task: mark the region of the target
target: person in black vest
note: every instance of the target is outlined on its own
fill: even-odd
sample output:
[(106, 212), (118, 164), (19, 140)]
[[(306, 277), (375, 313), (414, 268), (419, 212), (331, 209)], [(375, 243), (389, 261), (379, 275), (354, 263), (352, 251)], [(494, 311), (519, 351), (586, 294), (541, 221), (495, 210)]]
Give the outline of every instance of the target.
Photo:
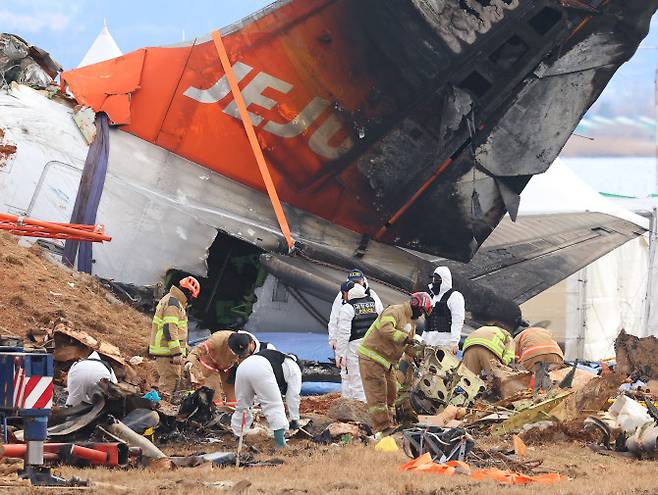
[[(302, 373), (295, 356), (290, 355), (271, 349), (264, 349), (246, 358), (237, 368), (235, 386), (237, 402), (236, 408), (231, 420), (231, 426), (234, 433), (240, 435), (243, 413), (246, 412), (246, 419), (245, 430), (249, 429), (253, 421), (253, 416), (251, 410), (255, 399), (261, 404), (262, 412), (270, 427), (274, 432), (276, 448), (286, 447), (284, 433), (289, 427), (293, 429), (298, 428), (300, 399), (302, 380)], [(282, 396), (285, 396), (291, 421), (288, 422)]]
[(359, 359), (357, 350), (369, 328), (383, 310), (382, 303), (366, 293), (365, 287), (356, 283), (348, 292), (346, 304), (341, 305), (338, 321), (336, 347), (336, 366), (341, 368), (341, 377), (343, 381), (343, 386), (341, 392), (344, 397), (367, 402), (359, 370)]
[(425, 329), (422, 337), (425, 344), (433, 346), (439, 346), (449, 348), (453, 353), (457, 353), (465, 316), (465, 304), (463, 295), (452, 287), (452, 277), (449, 268), (445, 266), (439, 266), (433, 271), (432, 282), (429, 286), (432, 301), (433, 309), (430, 315), (426, 320)]
[[(260, 352), (262, 350), (267, 349), (276, 350), (276, 347), (272, 344), (268, 342), (259, 340), (254, 334), (244, 330), (238, 330), (237, 333), (241, 334), (245, 334), (252, 338), (249, 347), (249, 355)], [(226, 384), (230, 386), (234, 396), (235, 392), (234, 389), (237, 370), (239, 363), (238, 362), (229, 369), (226, 379)]]

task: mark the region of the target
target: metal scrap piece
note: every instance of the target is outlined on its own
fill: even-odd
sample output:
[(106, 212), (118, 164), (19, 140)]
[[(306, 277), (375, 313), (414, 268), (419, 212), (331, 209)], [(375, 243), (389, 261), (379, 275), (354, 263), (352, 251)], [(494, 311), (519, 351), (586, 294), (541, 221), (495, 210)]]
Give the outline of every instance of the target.
[(413, 390), (429, 401), (434, 407), (434, 411), (427, 411), (428, 407), (424, 407), (427, 413), (436, 414), (450, 404), (461, 407), (472, 404), (480, 393), (484, 392), (485, 388), (484, 382), (467, 368), (461, 366), (461, 362), (456, 359), (449, 350), (440, 347), (426, 346), (422, 362), (414, 380)]

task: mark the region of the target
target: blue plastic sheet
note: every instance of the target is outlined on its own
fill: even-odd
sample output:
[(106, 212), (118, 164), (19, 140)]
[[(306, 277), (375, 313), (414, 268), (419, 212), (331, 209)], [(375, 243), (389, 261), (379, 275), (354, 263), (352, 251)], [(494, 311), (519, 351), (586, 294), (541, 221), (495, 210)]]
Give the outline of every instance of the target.
[[(293, 353), (301, 359), (326, 362), (333, 358), (334, 354), (328, 343), (328, 338), (327, 334), (309, 333), (290, 333), (268, 332), (260, 332), (255, 334), (260, 341), (270, 342), (280, 351), (289, 353)], [(302, 395), (318, 395), (340, 391), (340, 383), (312, 382), (304, 382), (302, 386)]]

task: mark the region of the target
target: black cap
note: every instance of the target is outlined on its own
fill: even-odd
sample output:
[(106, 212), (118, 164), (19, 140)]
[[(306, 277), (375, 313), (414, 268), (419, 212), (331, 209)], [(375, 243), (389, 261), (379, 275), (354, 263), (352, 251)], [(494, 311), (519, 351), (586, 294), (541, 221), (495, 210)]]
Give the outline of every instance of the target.
[(249, 335), (242, 333), (235, 333), (230, 335), (228, 339), (228, 346), (235, 354), (239, 356), (245, 356), (249, 349), (249, 345), (252, 341), (252, 339)]
[(364, 278), (364, 274), (361, 270), (357, 268), (353, 268), (349, 273), (348, 276), (348, 280), (355, 282)]
[(354, 287), (355, 283), (349, 280), (347, 281), (342, 283), (340, 289), (341, 292), (349, 292), (350, 289)]

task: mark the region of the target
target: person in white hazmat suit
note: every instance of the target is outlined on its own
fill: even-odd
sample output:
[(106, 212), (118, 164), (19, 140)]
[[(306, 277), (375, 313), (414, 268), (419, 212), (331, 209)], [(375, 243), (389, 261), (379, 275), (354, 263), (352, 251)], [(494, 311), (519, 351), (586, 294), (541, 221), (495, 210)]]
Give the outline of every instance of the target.
[(428, 345), (449, 348), (455, 355), (457, 352), (465, 316), (465, 303), (463, 295), (452, 287), (452, 276), (449, 268), (445, 266), (439, 266), (433, 272), (432, 281), (429, 285), (429, 291), (432, 298), (432, 304), (433, 308), (431, 314), (426, 318), (425, 329), (422, 335), (423, 342)]
[[(253, 416), (251, 409), (255, 400), (261, 405), (262, 412), (274, 434), (276, 448), (282, 448), (286, 446), (284, 432), (289, 428), (294, 429), (298, 428), (301, 387), (302, 383), (302, 373), (295, 356), (286, 354), (273, 349), (264, 349), (245, 359), (238, 367), (236, 375), (235, 387), (237, 403), (235, 411), (232, 416), (231, 423), (232, 430), (238, 437), (241, 433), (243, 413), (246, 413), (245, 432), (252, 426)], [(282, 396), (285, 396), (291, 421), (288, 422)]]
[(348, 292), (346, 303), (341, 306), (339, 313), (336, 346), (336, 366), (341, 368), (341, 375), (346, 377), (342, 380), (345, 385), (343, 395), (347, 398), (367, 402), (359, 370), (359, 359), (357, 350), (369, 328), (383, 310), (376, 303), (372, 296), (368, 296), (364, 287), (356, 283)]
[[(341, 289), (338, 293), (333, 303), (328, 324), (328, 339), (330, 347), (335, 351), (336, 347), (339, 313), (342, 306), (346, 303), (347, 297), (347, 293), (352, 284), (358, 284), (364, 287), (368, 296), (373, 298), (376, 304), (379, 313), (384, 310), (381, 300), (374, 290), (369, 287), (365, 275), (361, 270), (354, 268), (348, 274), (347, 281), (341, 285)], [(341, 367), (341, 395), (348, 396), (349, 392), (347, 388), (347, 379), (345, 374), (346, 370)]]
[(68, 397), (65, 405), (68, 407), (76, 406), (83, 403), (92, 404), (94, 395), (102, 392), (98, 384), (104, 377), (113, 383), (118, 383), (116, 376), (111, 366), (105, 361), (101, 360), (100, 356), (95, 350), (88, 358), (79, 361), (73, 364), (69, 370), (67, 377), (67, 385)]

